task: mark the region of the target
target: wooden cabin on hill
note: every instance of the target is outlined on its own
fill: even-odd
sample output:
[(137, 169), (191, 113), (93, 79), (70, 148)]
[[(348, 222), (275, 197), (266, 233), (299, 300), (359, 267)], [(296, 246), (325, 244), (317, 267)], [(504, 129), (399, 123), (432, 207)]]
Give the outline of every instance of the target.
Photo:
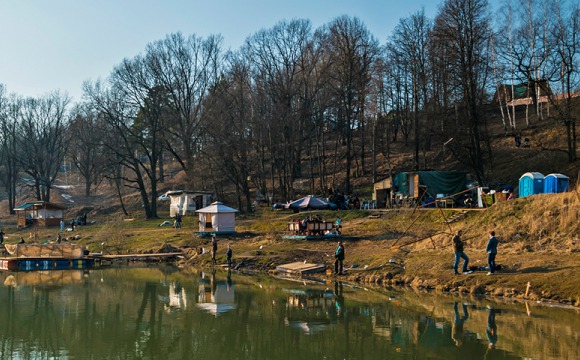
[(19, 206), (14, 209), (17, 215), (17, 227), (36, 226), (44, 227), (53, 226), (59, 226), (62, 219), (63, 221), (63, 211), (67, 209), (60, 205), (43, 201), (27, 202)]

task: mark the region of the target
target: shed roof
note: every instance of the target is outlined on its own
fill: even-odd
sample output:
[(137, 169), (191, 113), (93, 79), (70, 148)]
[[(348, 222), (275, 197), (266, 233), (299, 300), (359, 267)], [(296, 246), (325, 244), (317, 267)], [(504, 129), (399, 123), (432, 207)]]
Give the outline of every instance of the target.
[(163, 195), (169, 196), (173, 195), (190, 194), (196, 194), (209, 195), (213, 195), (213, 192), (206, 191), (202, 191), (182, 190), (170, 190), (172, 191), (168, 191)]
[(19, 206), (14, 209), (16, 211), (34, 210), (41, 209), (64, 210), (66, 209), (66, 207), (56, 204), (48, 202), (42, 201), (37, 201), (33, 202), (28, 202), (23, 204)]
[(211, 205), (201, 209), (194, 211), (197, 213), (235, 213), (239, 211), (237, 210), (227, 206), (220, 202), (213, 202)]

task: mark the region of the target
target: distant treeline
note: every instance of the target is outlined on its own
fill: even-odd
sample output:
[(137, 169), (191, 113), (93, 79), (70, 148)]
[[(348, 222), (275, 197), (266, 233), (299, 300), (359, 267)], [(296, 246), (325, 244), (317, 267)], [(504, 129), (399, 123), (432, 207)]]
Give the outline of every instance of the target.
[(413, 149), (414, 168), (420, 170), (434, 139), (444, 139), (446, 150), (481, 182), (485, 183), (485, 171), (491, 158), (485, 108), (495, 99), (507, 132), (526, 125), (517, 123), (510, 100), (526, 97), (540, 119), (551, 116), (567, 127), (569, 161), (576, 161), (576, 130), (570, 95), (557, 98), (554, 94), (572, 94), (579, 84), (580, 12), (577, 1), (569, 6), (558, 0), (506, 2), (494, 24), (487, 0), (445, 0), (433, 20), (420, 11), (401, 20), (382, 45), (358, 18), (342, 16), (315, 30), (309, 20), (282, 21), (249, 37), (238, 51), (223, 51), (221, 36), (201, 37), (176, 33), (149, 44), (139, 55), (121, 60), (107, 79), (83, 84), (83, 101), (72, 105), (68, 96), (58, 92), (39, 98), (22, 98), (0, 89), (0, 178), (9, 193), (10, 210), (23, 186), (31, 188), (38, 199), (48, 201), (63, 162), (72, 163), (84, 181), (86, 196), (106, 178), (120, 193), (128, 187), (139, 192), (147, 218), (157, 217), (158, 188), (168, 172), (168, 164), (176, 165), (187, 174), (184, 188), (215, 191), (219, 198), (232, 191), (240, 209), (251, 210), (254, 188), (261, 194), (287, 201), (295, 195), (294, 180), (308, 177), (311, 193), (321, 193), (330, 188), (351, 192), (353, 174), (364, 175), (371, 170), (374, 179), (385, 174), (376, 174), (377, 160), (389, 164), (391, 144), (401, 141)]

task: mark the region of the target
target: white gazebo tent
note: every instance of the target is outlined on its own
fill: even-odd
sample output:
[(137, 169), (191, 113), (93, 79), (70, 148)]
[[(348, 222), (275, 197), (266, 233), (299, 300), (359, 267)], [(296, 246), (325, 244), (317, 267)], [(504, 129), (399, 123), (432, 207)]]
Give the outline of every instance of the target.
[(230, 234), (235, 233), (235, 214), (238, 210), (229, 207), (220, 202), (213, 202), (211, 205), (195, 211), (199, 214), (199, 232), (205, 233), (209, 232), (217, 234)]
[(200, 191), (176, 190), (165, 192), (165, 194), (161, 196), (170, 198), (170, 217), (175, 217), (178, 213), (185, 216), (185, 215), (192, 214), (198, 209), (202, 208), (209, 205), (213, 196), (213, 193)]

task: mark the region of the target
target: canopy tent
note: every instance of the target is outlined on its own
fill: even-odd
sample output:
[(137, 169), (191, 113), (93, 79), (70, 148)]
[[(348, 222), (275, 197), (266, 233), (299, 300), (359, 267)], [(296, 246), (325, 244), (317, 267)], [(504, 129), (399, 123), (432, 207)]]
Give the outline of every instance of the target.
[(307, 195), (307, 196), (293, 201), (284, 205), (286, 209), (302, 210), (313, 209), (329, 209), (334, 208), (337, 206), (333, 203), (312, 195)]
[(192, 214), (195, 210), (200, 209), (211, 204), (211, 200), (214, 196), (214, 193), (201, 191), (177, 190), (167, 192), (160, 197), (160, 199), (170, 199), (170, 217), (175, 217), (178, 213), (182, 215)]
[(544, 175), (538, 172), (529, 172), (522, 175), (519, 180), (519, 197), (521, 198), (526, 197), (530, 195), (539, 194), (543, 193), (544, 187)]
[(569, 188), (569, 177), (562, 174), (553, 173), (548, 175), (544, 178), (544, 193), (556, 193), (567, 192)]
[(211, 205), (196, 211), (199, 215), (199, 232), (210, 232), (218, 234), (222, 234), (235, 233), (235, 213), (239, 211), (229, 207), (220, 202), (213, 202)]

